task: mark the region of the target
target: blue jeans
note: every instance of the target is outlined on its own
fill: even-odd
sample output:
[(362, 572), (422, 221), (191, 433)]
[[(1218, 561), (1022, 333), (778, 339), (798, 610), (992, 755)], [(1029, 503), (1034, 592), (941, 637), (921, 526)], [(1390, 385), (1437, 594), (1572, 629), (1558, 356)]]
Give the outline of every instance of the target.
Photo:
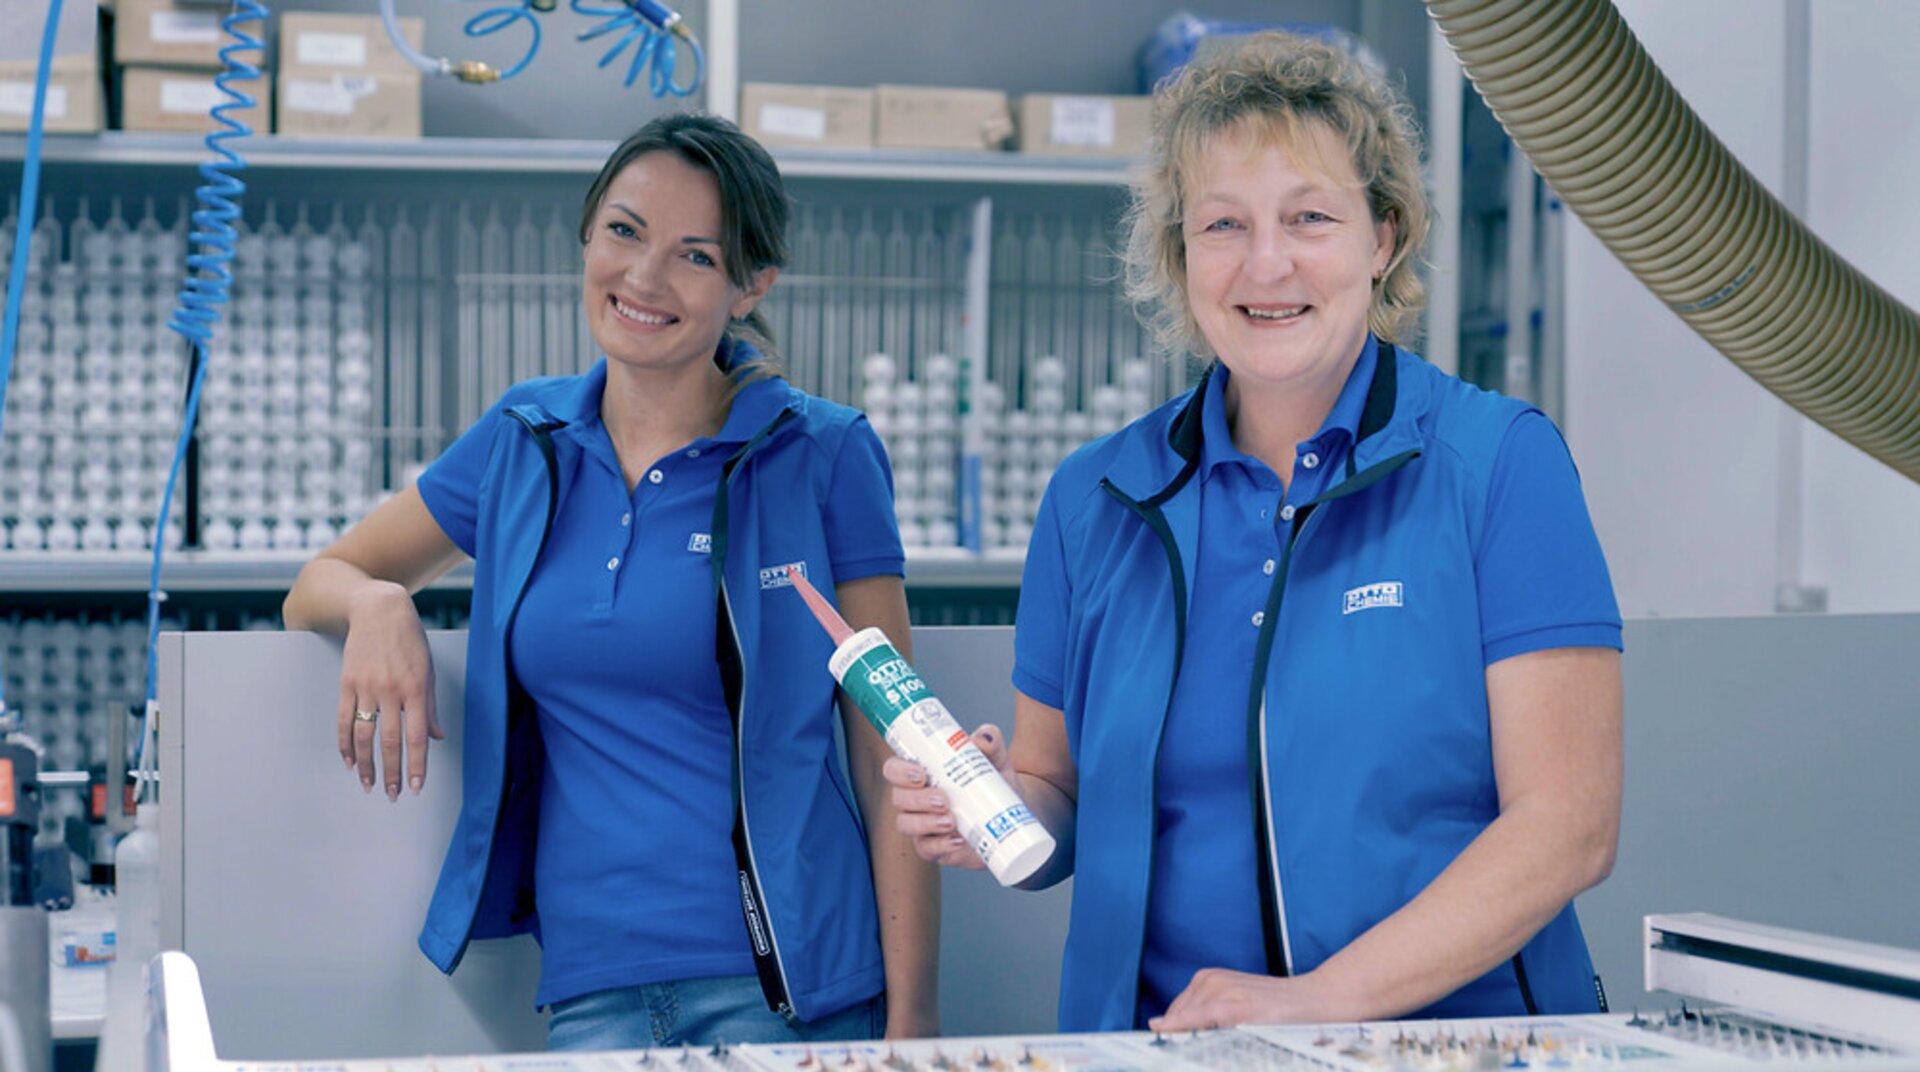
[(790, 1023), (767, 1007), (758, 980), (751, 975), (660, 982), (596, 992), (554, 1003), (549, 1022), (549, 1050), (558, 1051), (635, 1049), (660, 1046), (845, 1041), (880, 1038), (885, 1032), (885, 996), (877, 996), (815, 1021)]

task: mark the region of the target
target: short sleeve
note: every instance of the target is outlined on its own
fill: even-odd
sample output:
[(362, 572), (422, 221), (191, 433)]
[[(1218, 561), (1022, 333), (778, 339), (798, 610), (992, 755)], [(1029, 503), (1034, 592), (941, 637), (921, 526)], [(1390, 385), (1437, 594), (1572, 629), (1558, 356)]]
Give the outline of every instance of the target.
[(1572, 457), (1560, 433), (1544, 415), (1530, 411), (1509, 426), (1497, 456), (1489, 488), (1486, 517), (1477, 564), (1484, 662), (1488, 665), (1515, 655), (1557, 647), (1622, 647), (1621, 621), (1604, 556), (1590, 518)]
[(447, 448), (418, 478), (416, 488), (427, 508), (445, 534), (470, 558), (475, 555), (479, 492), (500, 422), (508, 419), (503, 401), (496, 404)]
[(883, 445), (863, 416), (851, 425), (834, 460), (828, 496), (822, 511), (830, 566), (837, 583), (878, 575), (905, 576), (905, 559), (894, 508), (891, 471)]
[(1065, 708), (1066, 640), (1070, 598), (1062, 529), (1055, 490), (1050, 486), (1038, 509), (1026, 555), (1017, 606), (1013, 684), (1021, 693), (1058, 710)]

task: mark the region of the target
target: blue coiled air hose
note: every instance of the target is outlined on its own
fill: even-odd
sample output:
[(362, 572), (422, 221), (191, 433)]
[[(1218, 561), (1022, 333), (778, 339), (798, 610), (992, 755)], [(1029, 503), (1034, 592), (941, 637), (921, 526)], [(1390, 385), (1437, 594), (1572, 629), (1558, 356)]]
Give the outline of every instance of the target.
[[(572, 11), (579, 14), (605, 18), (601, 24), (579, 35), (583, 42), (619, 31), (622, 35), (597, 64), (602, 68), (608, 67), (629, 44), (634, 44), (634, 52), (623, 83), (631, 88), (643, 68), (650, 66), (648, 85), (654, 97), (688, 97), (697, 89), (704, 76), (704, 54), (679, 15), (654, 0), (632, 0), (609, 7), (594, 6), (583, 0), (571, 0)], [(685, 87), (676, 84), (677, 49), (676, 36), (687, 43), (694, 57), (694, 75)]]
[[(698, 89), (704, 77), (704, 54), (679, 14), (655, 0), (612, 0), (598, 4), (582, 0), (570, 0), (574, 13), (602, 19), (599, 24), (578, 36), (583, 41), (618, 33), (615, 43), (600, 59), (598, 67), (610, 67), (630, 45), (634, 47), (623, 82), (630, 88), (646, 70), (649, 89), (655, 97), (688, 97)], [(555, 0), (523, 0), (490, 8), (466, 20), (463, 31), (471, 37), (489, 36), (524, 21), (531, 35), (527, 50), (516, 63), (498, 72), (486, 62), (427, 56), (401, 33), (394, 0), (380, 0), (380, 12), (393, 47), (414, 66), (429, 75), (454, 77), (471, 84), (511, 79), (528, 67), (542, 43), (538, 14), (553, 8)], [(676, 81), (679, 42), (684, 42), (693, 54), (693, 75), (684, 86)]]
[[(234, 0), (234, 7), (221, 23), (230, 40), (218, 53), (224, 66), (214, 82), (226, 98), (210, 110), (216, 128), (205, 137), (206, 148), (216, 158), (200, 165), (199, 172), (204, 181), (195, 191), (197, 206), (192, 212), (187, 272), (169, 328), (185, 338), (190, 348), (190, 374), (180, 432), (155, 520), (147, 615), (148, 634), (145, 694), (136, 770), (151, 762), (146, 752), (149, 725), (156, 707), (160, 609), (167, 596), (160, 586), (165, 549), (168, 512), (192, 441), (214, 333), (229, 297), (236, 230), (245, 185), (238, 176), (247, 163), (229, 143), (252, 135), (253, 130), (232, 113), (255, 107), (255, 99), (236, 87), (236, 83), (261, 79), (262, 67), (243, 58), (245, 52), (264, 59), (264, 42), (242, 28), (244, 23), (265, 23), (268, 10), (255, 0)], [(150, 780), (142, 779), (139, 792), (144, 800)]]

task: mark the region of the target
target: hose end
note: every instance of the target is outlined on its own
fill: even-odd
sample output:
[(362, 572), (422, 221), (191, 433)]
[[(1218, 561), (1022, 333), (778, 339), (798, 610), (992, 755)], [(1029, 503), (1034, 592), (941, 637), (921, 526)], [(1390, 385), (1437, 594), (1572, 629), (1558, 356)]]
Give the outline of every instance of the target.
[(473, 60), (465, 60), (452, 65), (451, 72), (458, 80), (471, 84), (479, 84), (499, 81), (500, 75), (497, 70), (484, 62)]

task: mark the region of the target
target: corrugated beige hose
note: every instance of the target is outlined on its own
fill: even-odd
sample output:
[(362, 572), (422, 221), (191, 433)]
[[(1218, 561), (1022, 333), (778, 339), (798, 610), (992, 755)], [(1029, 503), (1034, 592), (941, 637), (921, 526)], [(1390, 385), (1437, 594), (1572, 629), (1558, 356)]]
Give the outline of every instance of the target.
[(1609, 0), (1428, 0), (1427, 7), (1487, 104), (1547, 182), (1632, 273), (1702, 336), (1764, 386), (1810, 418), (1914, 480), (1920, 480), (1920, 318), (1825, 245), (1766, 190), (1711, 133), (1649, 58)]

